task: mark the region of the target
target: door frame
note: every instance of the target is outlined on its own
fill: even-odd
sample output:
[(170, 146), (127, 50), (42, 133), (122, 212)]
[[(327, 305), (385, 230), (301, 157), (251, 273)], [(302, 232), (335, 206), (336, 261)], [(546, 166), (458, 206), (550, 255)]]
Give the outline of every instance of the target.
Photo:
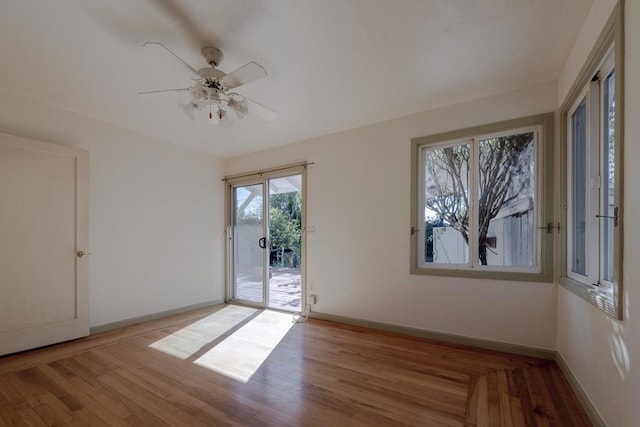
[(264, 250), (263, 289), (264, 298), (262, 304), (244, 300), (234, 299), (234, 257), (233, 236), (234, 196), (233, 192), (235, 187), (262, 183), (266, 196), (263, 202), (264, 221), (263, 228), (268, 235), (269, 223), (268, 207), (269, 208), (268, 187), (270, 179), (279, 178), (295, 175), (301, 175), (302, 211), (301, 238), (301, 311), (305, 310), (307, 306), (306, 272), (307, 258), (307, 241), (306, 237), (307, 217), (307, 189), (306, 178), (307, 166), (313, 163), (302, 162), (273, 168), (226, 176), (223, 180), (226, 184), (225, 195), (225, 228), (224, 233), (225, 245), (225, 294), (224, 299), (227, 304), (231, 302), (264, 308), (268, 308), (268, 285), (269, 251)]
[[(265, 250), (268, 243), (269, 218), (268, 217), (268, 179), (254, 179), (256, 178), (228, 184), (229, 201), (228, 210), (229, 219), (226, 230), (228, 246), (228, 253), (230, 261), (229, 266), (229, 277), (228, 296), (227, 301), (234, 301), (244, 305), (249, 305), (259, 307), (268, 307), (268, 286), (266, 286), (266, 280), (268, 272), (268, 251)], [(266, 237), (265, 246), (262, 251), (262, 271), (261, 275), (262, 289), (262, 303), (246, 299), (234, 298), (234, 290), (236, 278), (234, 258), (236, 253), (234, 246), (234, 234), (233, 229), (235, 212), (236, 206), (235, 201), (234, 190), (239, 187), (257, 186), (260, 185), (262, 189), (261, 198), (262, 196), (262, 236), (259, 240)]]

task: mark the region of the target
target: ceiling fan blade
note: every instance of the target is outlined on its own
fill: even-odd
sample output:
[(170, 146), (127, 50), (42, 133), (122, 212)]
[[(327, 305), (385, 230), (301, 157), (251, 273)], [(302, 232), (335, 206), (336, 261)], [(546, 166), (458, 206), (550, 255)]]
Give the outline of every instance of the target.
[(222, 83), (229, 89), (235, 88), (267, 76), (266, 70), (260, 65), (255, 62), (249, 62), (249, 63), (233, 71), (222, 78)]
[(156, 93), (171, 92), (182, 92), (189, 91), (189, 88), (180, 88), (176, 89), (172, 89), (160, 90), (150, 91), (138, 92), (138, 95), (152, 94)]
[(177, 27), (189, 40), (194, 47), (199, 49), (203, 46), (216, 45), (216, 40), (212, 40), (209, 34), (203, 31), (203, 28), (198, 21), (195, 16), (189, 13), (183, 1), (179, 0), (151, 0)]
[(178, 59), (181, 63), (195, 78), (200, 79), (201, 77), (197, 70), (194, 68), (164, 45), (160, 43), (156, 42), (145, 42), (142, 47), (150, 46), (154, 46), (162, 48)]
[(264, 120), (270, 122), (274, 120), (277, 116), (277, 112), (272, 109), (249, 98), (243, 97), (245, 99), (250, 103), (248, 110), (249, 115), (254, 114), (258, 116)]

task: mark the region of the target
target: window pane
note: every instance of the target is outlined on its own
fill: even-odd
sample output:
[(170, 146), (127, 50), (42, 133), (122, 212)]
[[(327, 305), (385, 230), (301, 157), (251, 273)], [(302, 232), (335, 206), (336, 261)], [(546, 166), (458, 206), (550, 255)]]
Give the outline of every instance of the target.
[(265, 259), (263, 249), (258, 245), (260, 238), (264, 236), (263, 197), (263, 184), (234, 187), (234, 267), (235, 281), (234, 298), (261, 303), (263, 302), (263, 279)]
[(586, 101), (583, 101), (571, 116), (570, 166), (571, 170), (569, 187), (570, 191), (570, 210), (569, 215), (571, 222), (571, 238), (569, 244), (571, 250), (570, 267), (572, 271), (581, 275), (586, 275), (586, 223), (587, 201), (587, 144)]
[(535, 154), (534, 131), (479, 140), (479, 188), (478, 211), (478, 246), (479, 264), (484, 265), (520, 267), (533, 267), (534, 263), (533, 251), (534, 243), (535, 191)]
[(613, 281), (614, 222), (614, 213), (615, 173), (615, 75), (613, 71), (605, 80), (604, 85), (604, 119), (603, 152), (602, 156), (603, 162), (603, 171), (604, 183), (602, 191), (602, 203), (601, 222), (603, 242), (602, 249), (602, 278), (609, 281)]
[(424, 214), (425, 220), (423, 237), (425, 246), (424, 255), (424, 263), (443, 264), (467, 264), (469, 259), (468, 241), (469, 237), (469, 209), (468, 200), (470, 144), (462, 144), (445, 148), (431, 149), (423, 149), (424, 171)]

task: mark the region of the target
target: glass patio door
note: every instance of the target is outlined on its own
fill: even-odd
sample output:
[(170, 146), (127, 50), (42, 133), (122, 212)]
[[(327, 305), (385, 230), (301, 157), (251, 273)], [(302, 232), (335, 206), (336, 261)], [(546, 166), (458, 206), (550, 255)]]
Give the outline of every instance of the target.
[(304, 173), (297, 172), (292, 174), (281, 173), (258, 179), (243, 180), (229, 183), (230, 219), (228, 231), (228, 269), (229, 299), (246, 304), (294, 312), (302, 310), (304, 298), (303, 273), (303, 234), (304, 224), (303, 199)]
[(302, 233), (303, 207), (302, 198), (302, 174), (296, 174), (269, 179), (267, 183), (268, 193), (268, 253), (268, 268), (267, 307), (276, 309), (290, 311), (302, 311)]
[(232, 224), (233, 258), (233, 299), (244, 301), (257, 305), (266, 305), (266, 257), (267, 237), (265, 222), (264, 183), (257, 183), (250, 185), (241, 185), (232, 187), (233, 209)]

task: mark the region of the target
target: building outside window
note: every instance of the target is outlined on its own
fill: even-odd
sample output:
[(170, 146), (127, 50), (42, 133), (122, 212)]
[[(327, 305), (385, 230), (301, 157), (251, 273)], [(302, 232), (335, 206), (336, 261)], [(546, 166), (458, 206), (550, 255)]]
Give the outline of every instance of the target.
[(552, 151), (553, 113), (416, 139), (413, 141), (414, 159), (414, 200), (412, 238), (413, 259), (412, 273), (552, 281), (551, 267), (547, 261), (551, 251), (549, 234), (553, 232), (551, 203), (552, 191), (548, 190), (552, 173)]

